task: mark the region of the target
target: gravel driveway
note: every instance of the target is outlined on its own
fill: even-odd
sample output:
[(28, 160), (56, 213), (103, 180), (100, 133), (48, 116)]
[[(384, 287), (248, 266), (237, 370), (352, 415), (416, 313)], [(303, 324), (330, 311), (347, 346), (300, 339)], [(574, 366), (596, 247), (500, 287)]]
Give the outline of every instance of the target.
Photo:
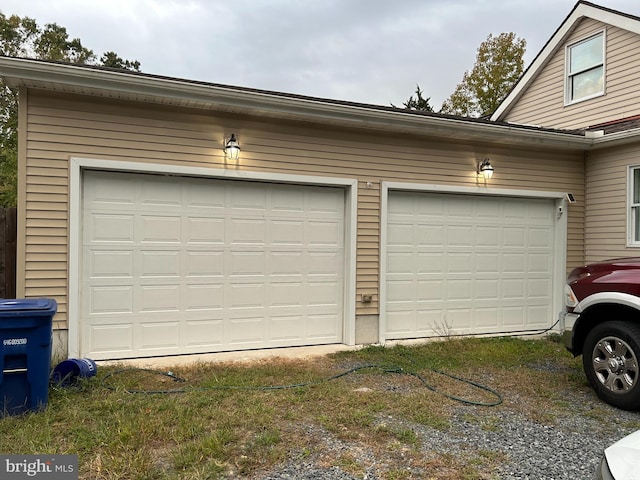
[[(640, 413), (617, 410), (599, 401), (591, 391), (580, 392), (572, 391), (566, 394), (567, 405), (573, 405), (571, 414), (554, 414), (552, 423), (545, 424), (530, 420), (536, 415), (527, 415), (516, 399), (510, 399), (511, 403), (491, 408), (460, 405), (454, 407), (449, 428), (445, 430), (407, 423), (390, 417), (381, 418), (380, 422), (412, 429), (418, 437), (418, 448), (426, 461), (444, 454), (471, 460), (479, 454), (496, 455), (500, 458), (493, 470), (474, 478), (489, 479), (536, 479), (568, 479), (575, 480), (592, 478), (604, 448), (620, 438), (640, 428)], [(292, 452), (292, 459), (275, 470), (253, 478), (272, 480), (294, 479), (299, 480), (333, 479), (342, 480), (399, 478), (424, 479), (458, 478), (453, 475), (449, 477), (442, 469), (436, 471), (408, 466), (398, 475), (398, 464), (403, 462), (397, 449), (389, 452), (389, 458), (372, 452), (358, 442), (346, 442), (319, 428), (298, 426), (306, 429), (308, 434), (322, 439), (322, 454), (308, 455)], [(350, 454), (358, 464), (367, 466), (365, 475), (354, 476), (338, 466), (331, 465), (331, 458), (337, 459), (346, 453)], [(392, 477), (387, 477), (388, 467), (392, 461), (395, 470)]]

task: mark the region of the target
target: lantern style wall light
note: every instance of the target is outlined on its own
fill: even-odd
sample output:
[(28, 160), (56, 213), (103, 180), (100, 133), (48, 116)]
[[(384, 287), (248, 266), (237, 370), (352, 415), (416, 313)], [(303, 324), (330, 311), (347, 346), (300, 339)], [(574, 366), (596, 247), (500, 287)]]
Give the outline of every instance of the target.
[(477, 170), (477, 174), (482, 176), (486, 179), (492, 178), (494, 171), (494, 169), (490, 162), (489, 158), (485, 158), (480, 162), (478, 163)]
[(232, 133), (230, 138), (224, 140), (224, 147), (225, 157), (229, 160), (235, 161), (239, 158), (239, 154), (241, 149), (238, 141), (233, 133)]

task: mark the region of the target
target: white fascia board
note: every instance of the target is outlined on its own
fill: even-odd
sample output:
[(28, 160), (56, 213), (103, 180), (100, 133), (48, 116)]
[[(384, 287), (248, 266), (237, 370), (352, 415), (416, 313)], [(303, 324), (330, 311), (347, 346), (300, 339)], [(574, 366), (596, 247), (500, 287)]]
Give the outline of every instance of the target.
[(184, 105), (195, 104), (210, 110), (326, 124), (354, 128), (472, 141), (486, 141), (503, 144), (568, 149), (589, 149), (590, 142), (582, 135), (500, 124), (493, 124), (443, 116), (422, 115), (372, 106), (326, 101), (319, 99), (248, 89), (243, 89), (177, 79), (92, 69), (73, 65), (50, 63), (24, 59), (0, 57), (0, 74), (11, 86), (24, 86), (72, 93), (101, 95), (108, 98), (144, 101), (183, 101)]
[(597, 136), (590, 139), (592, 146), (590, 150), (596, 150), (609, 147), (624, 145), (631, 143), (636, 143), (640, 141), (640, 128), (633, 128), (635, 129), (626, 130), (618, 132), (606, 134), (602, 136)]
[(520, 97), (558, 49), (562, 47), (566, 39), (571, 33), (582, 18), (590, 18), (640, 35), (640, 23), (637, 19), (626, 16), (616, 12), (600, 9), (588, 4), (580, 3), (567, 18), (544, 47), (510, 93), (492, 115), (490, 119), (494, 121), (501, 121), (513, 105)]

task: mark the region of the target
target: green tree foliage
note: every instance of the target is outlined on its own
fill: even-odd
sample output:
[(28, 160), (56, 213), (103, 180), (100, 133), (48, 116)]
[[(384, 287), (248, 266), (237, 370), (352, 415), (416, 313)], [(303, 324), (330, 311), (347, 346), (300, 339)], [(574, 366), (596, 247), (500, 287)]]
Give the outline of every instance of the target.
[(103, 54), (100, 59), (100, 63), (105, 67), (120, 69), (130, 70), (140, 72), (140, 61), (133, 61), (125, 60), (118, 56), (115, 52), (110, 51)]
[[(7, 17), (0, 11), (0, 55), (5, 56), (59, 61), (79, 64), (98, 65), (127, 70), (140, 71), (140, 62), (125, 60), (113, 52), (105, 52), (99, 60), (92, 51), (84, 47), (78, 38), (70, 39), (66, 29), (56, 24), (47, 24), (41, 28), (34, 19), (12, 15)], [(17, 157), (18, 135), (18, 90), (8, 86), (0, 79), (0, 206), (15, 206), (17, 199)]]
[(441, 113), (473, 117), (485, 116), (493, 112), (507, 95), (513, 86), (522, 74), (524, 66), (523, 58), (526, 47), (526, 40), (516, 37), (515, 33), (502, 33), (495, 37), (491, 33), (478, 49), (475, 64), (472, 70), (465, 72), (461, 82), (450, 96), (443, 104)]
[(425, 99), (423, 96), (423, 93), (419, 85), (416, 85), (416, 89), (415, 93), (416, 97), (410, 96), (408, 100), (402, 103), (405, 109), (423, 111), (429, 112), (433, 112), (433, 109), (429, 102), (431, 97)]

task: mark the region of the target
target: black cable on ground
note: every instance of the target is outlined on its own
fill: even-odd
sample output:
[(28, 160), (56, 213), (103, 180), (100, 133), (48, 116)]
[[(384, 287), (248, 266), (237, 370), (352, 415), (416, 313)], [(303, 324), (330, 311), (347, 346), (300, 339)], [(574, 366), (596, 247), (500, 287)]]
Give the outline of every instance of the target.
[(126, 368), (112, 372), (104, 377), (103, 384), (107, 389), (115, 391), (122, 391), (133, 394), (179, 394), (199, 391), (220, 390), (247, 390), (262, 391), (279, 390), (310, 387), (338, 379), (363, 370), (376, 369), (380, 370), (384, 373), (392, 373), (412, 376), (419, 380), (424, 387), (447, 398), (467, 405), (488, 407), (500, 405), (503, 401), (501, 394), (488, 386), (435, 369), (429, 369), (435, 373), (484, 391), (495, 397), (494, 401), (485, 402), (466, 399), (445, 393), (426, 381), (424, 377), (416, 372), (406, 370), (401, 367), (381, 364), (368, 364), (352, 368), (324, 379), (307, 382), (283, 385), (253, 386), (222, 385), (161, 390), (148, 390), (126, 389), (121, 390), (109, 384), (108, 379), (124, 373), (136, 371), (146, 372), (171, 378), (176, 382), (185, 383), (187, 380), (177, 376), (172, 372), (165, 372), (151, 369), (139, 368)]

